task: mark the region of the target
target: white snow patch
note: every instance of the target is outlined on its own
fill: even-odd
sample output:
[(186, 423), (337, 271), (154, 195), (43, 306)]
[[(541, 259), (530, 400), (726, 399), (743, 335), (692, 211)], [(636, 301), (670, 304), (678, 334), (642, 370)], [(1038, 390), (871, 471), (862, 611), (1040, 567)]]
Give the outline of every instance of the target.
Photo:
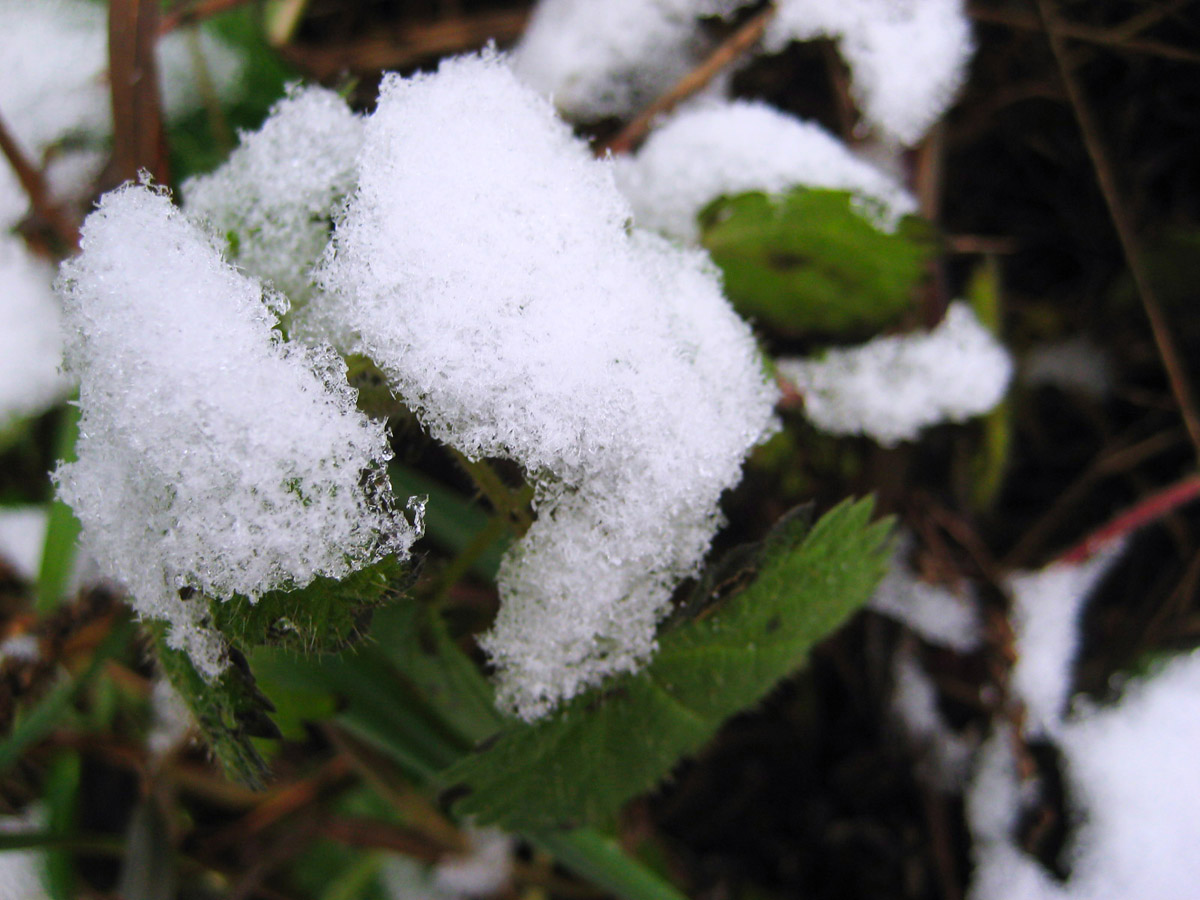
[(1010, 676), (1010, 688), (1026, 707), (1026, 732), (1036, 734), (1055, 731), (1071, 696), (1073, 668), (1078, 649), (1080, 614), (1090, 595), (1122, 552), (1125, 545), (1121, 542), (1109, 547), (1083, 564), (1056, 563), (1036, 572), (1013, 574), (1007, 584), (1013, 602), (1011, 615), (1017, 657)]
[(959, 590), (922, 581), (903, 561), (911, 545), (909, 541), (900, 541), (888, 572), (880, 583), (869, 604), (873, 611), (902, 623), (927, 642), (962, 653), (969, 653), (978, 648), (982, 639), (982, 626), (979, 610), (972, 592), (966, 584)]
[(181, 602), (177, 592), (186, 586), (221, 599), (238, 593), (254, 599), (267, 590), (303, 586), (319, 574), (339, 578), (389, 552), (405, 553), (416, 533), (391, 506), (383, 465), (390, 455), (383, 428), (356, 411), (342, 360), (329, 348), (299, 348), (282, 342), (274, 330), (281, 301), (225, 263), (213, 241), (175, 209), (166, 195), (142, 186), (128, 186), (106, 195), (83, 226), (81, 255), (64, 263), (59, 284), (75, 340), (68, 352), (69, 368), (81, 377), (79, 459), (56, 472), (60, 493), (83, 523), (82, 541), (109, 574), (126, 584), (141, 615), (172, 622), (171, 642), (188, 649), (201, 669), (211, 675), (222, 667), (217, 640), (200, 627), (205, 601)]
[(937, 688), (916, 657), (911, 644), (902, 644), (893, 658), (893, 691), (891, 707), (919, 756), (916, 774), (938, 790), (949, 792), (961, 790), (970, 768), (972, 745), (968, 738), (955, 732), (949, 725), (938, 707)]
[(48, 519), (48, 514), (45, 506), (0, 507), (0, 556), (19, 577), (27, 581), (33, 581), (39, 572)]
[(153, 681), (151, 691), (152, 724), (146, 739), (147, 748), (153, 758), (161, 759), (183, 743), (195, 727), (195, 721), (185, 701), (166, 678), (160, 676)]
[(535, 486), (538, 518), (524, 540), (506, 556), (499, 577), (502, 605), (496, 625), (483, 642), (498, 670), (500, 702), (532, 719), (608, 675), (640, 666), (654, 649), (654, 631), (678, 579), (695, 570), (719, 522), (719, 494), (739, 480), (743, 455), (771, 428), (775, 389), (766, 379), (750, 331), (729, 308), (707, 256), (674, 248), (660, 238), (626, 229), (630, 209), (614, 186), (610, 165), (593, 160), (544, 99), (520, 85), (502, 60), (489, 55), (445, 61), (436, 75), (385, 79), (377, 111), (367, 123), (358, 189), (338, 227), (322, 280), (349, 328), (362, 335), (362, 349), (383, 368), (394, 388), (436, 437), (471, 457), (506, 457), (521, 463)]
[(1021, 364), (1021, 380), (1031, 386), (1047, 385), (1074, 392), (1096, 400), (1105, 399), (1111, 392), (1113, 381), (1112, 366), (1103, 348), (1086, 336), (1076, 336), (1065, 340), (1037, 345), (1028, 352)]
[(333, 216), (356, 184), (355, 159), (362, 143), (362, 122), (336, 93), (319, 87), (294, 88), (275, 106), (258, 132), (242, 134), (240, 145), (223, 165), (210, 174), (189, 180), (183, 187), (185, 212), (224, 239), (230, 234), (237, 236), (230, 251), (235, 262), (250, 274), (269, 280), (296, 304), (308, 298), (312, 289), (311, 269), (320, 258), (330, 238)]
[(53, 271), (48, 264), (36, 258), (18, 237), (0, 233), (0, 430), (11, 424), (14, 420), (38, 414), (63, 399), (70, 389), (70, 382), (59, 370), (62, 359), (63, 338), (61, 310), (52, 288)]
[(805, 414), (819, 429), (836, 434), (865, 434), (887, 447), (916, 437), (922, 428), (942, 422), (961, 422), (988, 411), (1001, 401), (1013, 371), (1009, 353), (979, 321), (965, 302), (951, 304), (943, 321), (930, 332), (878, 338), (851, 350), (830, 350), (822, 358), (779, 360), (778, 372), (795, 383), (805, 400)]
[(768, 27), (764, 42), (769, 50), (779, 51), (789, 42), (825, 37), (837, 40), (841, 54), (851, 69), (853, 94), (866, 120), (887, 136), (906, 145), (914, 145), (949, 106), (963, 81), (973, 48), (969, 25), (960, 0), (779, 0), (777, 14)]
[(698, 239), (697, 214), (717, 197), (753, 191), (775, 193), (799, 186), (853, 191), (860, 199), (860, 210), (882, 230), (892, 230), (901, 216), (916, 212), (916, 202), (900, 184), (869, 163), (857, 158), (845, 145), (817, 125), (799, 119), (761, 102), (738, 101), (690, 105), (654, 130), (635, 156), (616, 160), (617, 183), (631, 203), (638, 224), (690, 243)]
[(739, 7), (745, 0), (609, 0), (600, 4), (591, 0), (540, 0), (513, 55), (513, 68), (519, 78), (535, 90), (551, 98), (563, 115), (573, 119), (589, 121), (611, 116), (624, 118), (640, 111), (694, 67), (710, 47), (697, 26), (701, 16), (724, 15)]
[(1021, 798), (1011, 754), (1011, 735), (998, 731), (979, 760), (966, 807), (975, 843), (976, 867), (969, 896), (973, 900), (1122, 900), (1133, 897), (1191, 900), (1200, 877), (1200, 859), (1194, 851), (1200, 839), (1200, 819), (1195, 810), (1195, 798), (1200, 792), (1200, 771), (1194, 763), (1200, 754), (1200, 721), (1194, 711), (1200, 700), (1200, 653), (1193, 652), (1170, 663), (1154, 676), (1128, 686), (1119, 705), (1088, 709), (1062, 725), (1057, 735), (1077, 829), (1069, 852), (1071, 876), (1061, 887), (1014, 845), (1013, 834)]
[(38, 639), (34, 635), (27, 633), (19, 633), (6, 638), (0, 642), (0, 662), (9, 659), (13, 659), (28, 663), (34, 663), (41, 659), (41, 649)]
[[(0, 853), (0, 899), (5, 900), (49, 900), (50, 895), (44, 887), (45, 869), (45, 858), (42, 852), (34, 850), (13, 850)], [(41, 831), (45, 829), (45, 814), (39, 807), (31, 807), (23, 815), (0, 817), (0, 833), (10, 834)]]

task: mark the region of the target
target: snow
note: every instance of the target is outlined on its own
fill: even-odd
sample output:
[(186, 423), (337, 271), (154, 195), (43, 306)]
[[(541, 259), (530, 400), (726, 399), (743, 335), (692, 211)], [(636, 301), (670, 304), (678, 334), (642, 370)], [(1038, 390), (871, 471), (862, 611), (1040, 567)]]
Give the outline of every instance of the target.
[(1006, 581), (1012, 600), (1011, 620), (1013, 624), (1016, 658), (1010, 677), (1010, 689), (1026, 708), (1026, 731), (1032, 734), (1054, 731), (1066, 708), (1073, 687), (1073, 668), (1078, 650), (1080, 614), (1089, 597), (1124, 549), (1124, 543), (1119, 541), (1083, 564), (1056, 563), (1035, 572), (1016, 573)]
[(788, 42), (827, 37), (836, 40), (841, 54), (851, 71), (853, 93), (867, 123), (878, 128), (886, 138), (913, 146), (945, 111), (964, 80), (973, 45), (961, 0), (783, 0), (763, 39), (767, 50), (780, 51)]
[(167, 678), (160, 676), (153, 681), (150, 694), (152, 723), (146, 739), (146, 746), (152, 758), (160, 760), (183, 744), (195, 727), (193, 716), (181, 695), (176, 691)]
[(998, 730), (979, 762), (967, 805), (977, 859), (970, 900), (1123, 900), (1134, 896), (1184, 900), (1193, 897), (1200, 874), (1200, 858), (1193, 852), (1200, 839), (1200, 820), (1195, 811), (1195, 798), (1200, 790), (1200, 772), (1194, 764), (1200, 752), (1200, 722), (1193, 712), (1200, 697), (1200, 653), (1195, 652), (1171, 661), (1155, 675), (1128, 686), (1118, 705), (1092, 708), (1062, 723), (1058, 737), (1076, 829), (1069, 848), (1070, 877), (1063, 886), (1054, 882), (1011, 842), (1020, 802), (1020, 789), (1011, 756), (1011, 736)]
[(1152, 677), (1129, 686), (1118, 706), (1094, 709), (1067, 725), (1060, 743), (1066, 757), (1070, 788), (1082, 820), (1073, 851), (1074, 874), (1070, 882), (1070, 896), (1098, 900), (1143, 897), (1183, 900), (1194, 897), (1200, 874), (1200, 858), (1194, 851), (1200, 840), (1200, 817), (1196, 812), (1195, 798), (1200, 795), (1200, 774), (1195, 763), (1200, 756), (1200, 719), (1194, 714), (1200, 698), (1200, 653), (1193, 653), (1170, 663)]
[[(25, 849), (0, 852), (0, 897), (4, 900), (49, 900), (50, 896), (43, 884), (46, 872), (44, 853), (38, 850)], [(38, 832), (45, 828), (46, 815), (41, 807), (31, 807), (22, 815), (0, 817), (0, 834)]]
[(868, 606), (875, 612), (900, 622), (928, 643), (963, 653), (970, 653), (979, 647), (983, 636), (980, 614), (972, 593), (964, 586), (961, 591), (923, 581), (903, 561), (911, 546), (911, 539), (900, 541), (888, 572), (878, 586)]
[(514, 841), (510, 836), (496, 829), (477, 829), (469, 827), (464, 830), (468, 846), (464, 855), (445, 857), (431, 868), (410, 857), (388, 856), (382, 868), (381, 879), (385, 894), (398, 900), (464, 900), (471, 897), (485, 897), (497, 894), (509, 883), (512, 873), (512, 856)]
[(1076, 336), (1062, 340), (1038, 344), (1026, 354), (1021, 367), (1021, 381), (1030, 386), (1052, 386), (1096, 400), (1103, 400), (1111, 393), (1114, 377), (1111, 362), (1103, 348), (1087, 336)]
[(887, 447), (915, 438), (923, 428), (943, 422), (961, 422), (991, 410), (1003, 397), (1013, 371), (1009, 353), (979, 321), (964, 302), (952, 303), (941, 323), (930, 332), (881, 337), (851, 350), (830, 350), (815, 359), (781, 359), (778, 363), (779, 374), (792, 381), (805, 398), (805, 415), (821, 430), (835, 434), (865, 434)]
[(697, 28), (700, 16), (724, 15), (742, 5), (740, 0), (610, 0), (601, 4), (590, 0), (540, 0), (513, 55), (513, 68), (520, 80), (552, 99), (562, 114), (575, 120), (592, 121), (608, 117), (628, 117), (640, 111), (695, 66), (710, 47)]
[(861, 212), (880, 228), (890, 231), (901, 216), (916, 212), (916, 202), (896, 181), (853, 153), (841, 142), (815, 124), (798, 119), (761, 102), (737, 101), (695, 104), (679, 112), (655, 129), (635, 156), (616, 160), (617, 183), (630, 202), (638, 225), (690, 243), (699, 238), (697, 214), (717, 197), (753, 191), (777, 193), (799, 186), (853, 191), (860, 199)]
[(12, 569), (18, 577), (31, 582), (36, 578), (39, 572), (48, 519), (47, 509), (43, 506), (0, 507), (0, 559)]
[(750, 331), (729, 308), (707, 256), (677, 249), (656, 236), (627, 229), (629, 210), (604, 162), (594, 160), (543, 99), (520, 84), (500, 58), (489, 54), (444, 62), (436, 75), (385, 79), (359, 161), (360, 184), (338, 226), (321, 280), (336, 310), (432, 434), (472, 458), (505, 457), (520, 463), (535, 487), (538, 520), (503, 562), (499, 582), (503, 606), (483, 644), (497, 669), (500, 703), (531, 719), (612, 673), (636, 669), (654, 650), (654, 630), (679, 579), (695, 569), (717, 527), (719, 494), (738, 480), (743, 456), (771, 427), (775, 389), (766, 379)]
[(934, 787), (945, 792), (961, 791), (970, 770), (972, 745), (968, 737), (955, 733), (939, 709), (936, 687), (914, 653), (910, 642), (899, 647), (893, 659), (893, 690), (890, 707), (918, 755), (916, 774)]
[(190, 651), (201, 670), (213, 675), (222, 665), (218, 643), (203, 627), (204, 601), (184, 602), (177, 592), (185, 586), (220, 599), (302, 586), (319, 574), (339, 578), (389, 552), (405, 553), (416, 533), (391, 506), (382, 466), (390, 454), (383, 428), (356, 411), (342, 360), (327, 348), (303, 349), (283, 343), (273, 328), (283, 303), (224, 262), (213, 240), (178, 212), (165, 194), (143, 186), (127, 186), (105, 196), (83, 227), (81, 255), (63, 265), (59, 283), (74, 341), (68, 352), (69, 369), (81, 378), (79, 462), (61, 465), (56, 476), (61, 497), (73, 507), (83, 526), (82, 541), (110, 575), (125, 583), (140, 614), (172, 623), (171, 642)]
[(20, 419), (38, 414), (63, 399), (69, 391), (71, 382), (58, 371), (62, 355), (62, 318), (58, 302), (51, 287), (53, 275), (51, 266), (32, 255), (20, 238), (0, 232), (0, 431)]
[(312, 289), (310, 271), (322, 255), (331, 233), (333, 216), (355, 185), (355, 160), (362, 141), (362, 122), (336, 93), (319, 87), (294, 88), (278, 103), (257, 132), (242, 134), (239, 148), (213, 173), (190, 180), (183, 186), (184, 208), (190, 217), (205, 224), (223, 239), (235, 234), (230, 256), (247, 272), (268, 280), (295, 303), (308, 299)]

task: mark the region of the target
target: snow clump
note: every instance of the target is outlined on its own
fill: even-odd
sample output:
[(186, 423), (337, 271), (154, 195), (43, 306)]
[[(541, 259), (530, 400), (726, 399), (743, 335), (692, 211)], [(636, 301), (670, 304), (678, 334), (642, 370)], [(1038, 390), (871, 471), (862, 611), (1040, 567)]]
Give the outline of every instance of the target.
[(868, 605), (871, 610), (903, 624), (928, 643), (960, 653), (971, 653), (982, 644), (983, 626), (977, 602), (969, 585), (964, 584), (960, 590), (922, 580), (904, 561), (911, 551), (912, 535), (906, 535), (897, 544), (888, 572), (878, 586)]
[(143, 186), (126, 186), (105, 196), (83, 226), (80, 256), (64, 263), (59, 283), (71, 332), (79, 336), (68, 350), (68, 367), (81, 378), (79, 461), (60, 466), (56, 476), (61, 497), (73, 507), (83, 526), (82, 542), (111, 575), (126, 584), (140, 615), (170, 621), (172, 645), (189, 650), (201, 671), (213, 676), (223, 665), (220, 642), (204, 626), (204, 600), (181, 601), (182, 588), (221, 598), (303, 586), (319, 574), (339, 578), (389, 552), (405, 553), (416, 531), (391, 507), (382, 466), (390, 455), (383, 427), (357, 412), (342, 360), (329, 348), (305, 349), (283, 343), (274, 327), (284, 302), (224, 262), (214, 240), (181, 215), (166, 195)]
[(977, 319), (968, 305), (959, 301), (950, 306), (942, 322), (929, 333), (882, 337), (850, 350), (830, 350), (822, 358), (781, 360), (778, 365), (779, 373), (793, 382), (804, 397), (806, 415), (819, 429), (836, 434), (865, 434), (887, 447), (916, 437), (922, 428), (942, 422), (961, 422), (992, 409), (1002, 399), (1014, 368), (1009, 353)]
[(877, 227), (891, 231), (901, 216), (916, 212), (916, 201), (896, 181), (871, 164), (856, 157), (844, 144), (815, 124), (798, 119), (761, 102), (737, 101), (691, 105), (654, 130), (636, 155), (616, 160), (617, 183), (632, 205), (638, 225), (689, 243), (699, 238), (697, 216), (703, 208), (718, 197), (754, 191), (775, 193), (799, 186), (853, 191), (860, 199), (860, 209)]
[(1124, 549), (1124, 542), (1116, 542), (1082, 564), (1059, 562), (1034, 572), (1016, 573), (1006, 581), (1012, 600), (1012, 613), (1016, 659), (1010, 677), (1010, 688), (1026, 709), (1025, 731), (1035, 736), (1053, 732), (1065, 711), (1072, 691), (1073, 669), (1078, 649), (1080, 616), (1087, 600)]
[(789, 41), (806, 41), (824, 37), (838, 41), (840, 53), (851, 69), (852, 91), (866, 121), (880, 129), (886, 138), (909, 146), (916, 144), (952, 101), (963, 81), (973, 48), (969, 24), (959, 0), (779, 0), (777, 14), (769, 25), (763, 41), (770, 52), (782, 50)]
[(1093, 707), (1059, 724), (1056, 733), (1076, 829), (1067, 851), (1070, 875), (1064, 885), (1050, 878), (1039, 863), (1016, 846), (1013, 836), (1026, 791), (1017, 775), (1012, 736), (999, 728), (982, 752), (968, 797), (968, 817), (975, 843), (976, 862), (969, 900), (1121, 900), (1132, 897), (1191, 900), (1200, 877), (1200, 859), (1193, 850), (1200, 840), (1200, 819), (1195, 812), (1195, 798), (1200, 791), (1200, 773), (1194, 763), (1200, 753), (1200, 722), (1193, 712), (1200, 697), (1200, 653), (1194, 652), (1170, 662), (1155, 675), (1127, 686), (1120, 703), (1109, 707)]
[(767, 381), (749, 329), (730, 309), (706, 255), (675, 248), (659, 237), (627, 229), (630, 212), (605, 162), (594, 160), (546, 101), (519, 83), (502, 59), (489, 54), (446, 61), (435, 75), (385, 78), (377, 110), (367, 124), (358, 186), (338, 227), (322, 282), (369, 355), (434, 435), (471, 458), (505, 457), (522, 465), (536, 490), (537, 522), (504, 560), (499, 577), (502, 606), (495, 626), (482, 642), (498, 670), (499, 702), (530, 720), (609, 675), (638, 668), (655, 649), (654, 632), (678, 580), (695, 570), (719, 523), (718, 498), (739, 479), (743, 455), (772, 428), (775, 387)]
[(641, 110), (688, 72), (702, 59), (710, 44), (701, 34), (697, 24), (701, 16), (726, 15), (741, 6), (745, 0), (611, 0), (602, 4), (589, 0), (542, 0), (537, 4), (524, 34), (513, 53), (513, 68), (519, 78), (533, 89), (551, 98), (562, 114), (575, 120), (592, 121), (607, 117), (627, 117)]
[(320, 87), (294, 88), (275, 106), (259, 131), (242, 135), (240, 145), (223, 165), (210, 174), (189, 180), (183, 187), (185, 212), (230, 241), (230, 256), (247, 272), (270, 281), (295, 304), (307, 299), (312, 289), (310, 272), (321, 256), (330, 237), (333, 216), (356, 183), (355, 159), (362, 141), (362, 121), (336, 93)]

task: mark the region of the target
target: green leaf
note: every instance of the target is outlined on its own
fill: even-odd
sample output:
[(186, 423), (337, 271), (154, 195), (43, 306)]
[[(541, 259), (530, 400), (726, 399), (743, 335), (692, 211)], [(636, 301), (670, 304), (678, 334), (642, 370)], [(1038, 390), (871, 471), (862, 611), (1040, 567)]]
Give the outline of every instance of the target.
[(195, 668), (186, 652), (168, 647), (165, 639), (166, 625), (160, 622), (149, 622), (146, 626), (153, 638), (161, 669), (189, 708), (206, 743), (231, 778), (256, 788), (262, 785), (268, 768), (252, 738), (276, 738), (281, 735), (270, 717), (274, 709), (270, 701), (262, 694), (239, 652), (231, 647), (231, 663), (218, 678), (208, 682)]
[(530, 725), (515, 725), (444, 773), (449, 797), (460, 797), (455, 812), (514, 830), (539, 830), (602, 820), (614, 813), (624, 801), (655, 786), (682, 757), (699, 749), (728, 717), (759, 701), (776, 683), (803, 664), (812, 648), (866, 601), (886, 568), (889, 522), (870, 523), (871, 500), (845, 502), (827, 514), (805, 536), (803, 520), (789, 517), (756, 553), (741, 552), (708, 583), (707, 591), (736, 591), (712, 605), (692, 603), (688, 620), (662, 635), (659, 652), (643, 672), (618, 678), (603, 688), (580, 697), (549, 718)]
[(861, 206), (866, 202), (848, 192), (798, 188), (781, 195), (750, 193), (717, 199), (700, 213), (701, 241), (723, 273), (727, 295), (740, 313), (758, 320), (776, 334), (787, 336), (873, 331), (893, 323), (909, 307), (912, 294), (933, 251), (932, 231), (924, 221), (908, 215), (891, 234), (877, 229)]
[[(46, 811), (46, 823), (49, 830), (55, 833), (72, 833), (77, 827), (77, 813), (82, 769), (80, 754), (74, 751), (64, 751), (55, 757), (47, 773), (42, 794), (42, 801)], [(44, 861), (44, 878), (47, 892), (53, 900), (74, 900), (77, 896), (76, 872), (73, 853), (61, 848), (46, 850)]]
[[(62, 601), (70, 582), (75, 563), (81, 526), (70, 507), (56, 499), (51, 502), (36, 588), (37, 609), (43, 612), (53, 609)], [(75, 461), (75, 447), (79, 431), (80, 409), (74, 402), (64, 408), (56, 440), (57, 458), (65, 462)]]
[(246, 652), (257, 646), (274, 646), (305, 653), (341, 650), (360, 639), (373, 609), (398, 598), (411, 584), (411, 570), (392, 555), (341, 580), (320, 576), (304, 587), (296, 590), (267, 592), (254, 602), (238, 595), (227, 601), (209, 600), (213, 624), (231, 643)]

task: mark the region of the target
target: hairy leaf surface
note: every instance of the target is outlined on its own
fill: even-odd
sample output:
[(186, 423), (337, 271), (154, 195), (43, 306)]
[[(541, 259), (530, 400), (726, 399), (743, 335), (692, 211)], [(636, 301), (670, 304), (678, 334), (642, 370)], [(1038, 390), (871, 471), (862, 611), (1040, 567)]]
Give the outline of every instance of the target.
[(662, 635), (658, 655), (643, 672), (614, 679), (602, 690), (579, 697), (557, 713), (532, 725), (514, 725), (443, 774), (449, 797), (461, 797), (456, 810), (481, 822), (519, 830), (565, 827), (608, 817), (626, 800), (653, 787), (681, 758), (703, 746), (727, 717), (757, 702), (781, 679), (803, 664), (811, 648), (864, 603), (885, 570), (889, 522), (870, 523), (871, 500), (838, 505), (805, 534), (805, 523), (792, 516), (778, 527), (756, 554), (736, 553), (735, 564), (701, 587), (710, 594), (737, 591), (712, 603), (690, 603), (690, 618)]

